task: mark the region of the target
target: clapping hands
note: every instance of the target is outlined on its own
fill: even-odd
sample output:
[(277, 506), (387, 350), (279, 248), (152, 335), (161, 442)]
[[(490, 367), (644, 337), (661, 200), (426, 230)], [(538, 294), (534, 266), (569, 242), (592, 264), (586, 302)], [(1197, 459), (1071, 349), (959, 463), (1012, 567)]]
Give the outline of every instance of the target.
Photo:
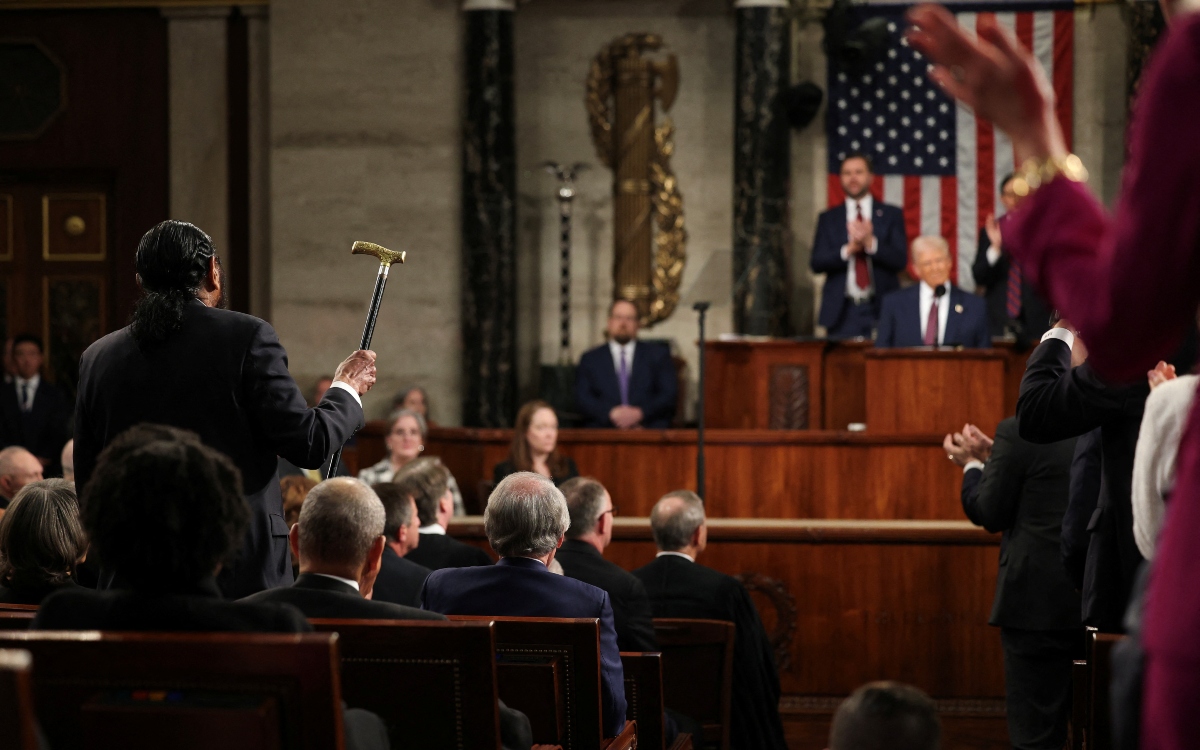
[(959, 466), (964, 466), (969, 462), (973, 460), (984, 462), (989, 460), (994, 441), (975, 425), (966, 424), (960, 432), (945, 435), (943, 446), (949, 459)]

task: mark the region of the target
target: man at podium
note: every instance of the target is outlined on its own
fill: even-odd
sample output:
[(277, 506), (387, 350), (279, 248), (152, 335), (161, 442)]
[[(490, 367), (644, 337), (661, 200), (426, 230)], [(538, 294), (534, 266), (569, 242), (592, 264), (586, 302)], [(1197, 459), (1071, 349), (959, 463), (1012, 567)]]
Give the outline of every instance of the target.
[(913, 265), (920, 280), (919, 284), (891, 293), (883, 301), (875, 347), (961, 346), (968, 348), (988, 348), (990, 343), (986, 304), (983, 300), (958, 288), (948, 280), (952, 266), (948, 244), (942, 237), (922, 236), (912, 242)]

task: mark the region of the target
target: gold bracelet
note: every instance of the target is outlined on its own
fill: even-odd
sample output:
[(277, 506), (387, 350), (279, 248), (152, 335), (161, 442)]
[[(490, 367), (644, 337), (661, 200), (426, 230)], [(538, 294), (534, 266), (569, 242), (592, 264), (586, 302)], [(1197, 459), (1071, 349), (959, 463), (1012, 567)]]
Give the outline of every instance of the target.
[(1069, 154), (1063, 158), (1029, 159), (1024, 162), (1014, 175), (1013, 184), (1014, 193), (1020, 197), (1025, 197), (1042, 185), (1048, 183), (1060, 175), (1073, 182), (1087, 182), (1088, 173), (1079, 157), (1073, 154)]

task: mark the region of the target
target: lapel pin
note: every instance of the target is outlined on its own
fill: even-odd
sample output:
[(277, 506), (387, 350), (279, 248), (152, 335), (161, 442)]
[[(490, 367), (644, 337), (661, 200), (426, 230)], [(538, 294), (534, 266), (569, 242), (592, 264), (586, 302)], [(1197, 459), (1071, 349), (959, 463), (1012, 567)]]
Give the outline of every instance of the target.
[(963, 311), (963, 306), (960, 304), (956, 304), (954, 308), (955, 312), (961, 314)]

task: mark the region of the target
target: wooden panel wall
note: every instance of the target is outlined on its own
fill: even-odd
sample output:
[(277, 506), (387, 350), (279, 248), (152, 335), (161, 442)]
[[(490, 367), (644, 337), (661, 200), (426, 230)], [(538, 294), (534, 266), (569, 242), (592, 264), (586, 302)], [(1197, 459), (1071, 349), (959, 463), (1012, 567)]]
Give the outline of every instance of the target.
[[(941, 445), (943, 435), (881, 436), (840, 432), (706, 430), (707, 494), (713, 517), (766, 518), (961, 519), (960, 494), (961, 470), (948, 461)], [(647, 515), (657, 499), (670, 490), (695, 487), (696, 432), (688, 430), (622, 432), (614, 430), (562, 430), (559, 435), (560, 450), (574, 459), (582, 473), (595, 477), (607, 487), (624, 515)], [(470, 510), (480, 513), (479, 480), (491, 481), (493, 466), (507, 457), (511, 431), (435, 427), (427, 437), (425, 455), (439, 456), (455, 476)], [(358, 435), (357, 466), (368, 466), (383, 457), (386, 422), (372, 422)]]
[(1005, 354), (996, 350), (932, 351), (917, 349), (884, 349), (866, 353), (866, 405), (868, 430), (876, 434), (904, 434), (961, 428), (967, 422), (975, 424), (987, 434), (993, 434), (997, 425), (1005, 416)]
[[(714, 519), (709, 522), (708, 547), (698, 562), (732, 575), (755, 574), (772, 579), (794, 607), (794, 617), (757, 592), (754, 596), (768, 630), (783, 625), (791, 633), (783, 643), (788, 663), (780, 671), (784, 711), (827, 717), (839, 700), (865, 681), (894, 678), (917, 685), (942, 702), (947, 712), (1002, 719), (1003, 665), (998, 630), (987, 625), (996, 579), (999, 539), (965, 522), (759, 521)], [(647, 518), (618, 518), (612, 543), (604, 557), (630, 570), (650, 562), (655, 553)], [(451, 534), (489, 550), (479, 517), (452, 524)]]

